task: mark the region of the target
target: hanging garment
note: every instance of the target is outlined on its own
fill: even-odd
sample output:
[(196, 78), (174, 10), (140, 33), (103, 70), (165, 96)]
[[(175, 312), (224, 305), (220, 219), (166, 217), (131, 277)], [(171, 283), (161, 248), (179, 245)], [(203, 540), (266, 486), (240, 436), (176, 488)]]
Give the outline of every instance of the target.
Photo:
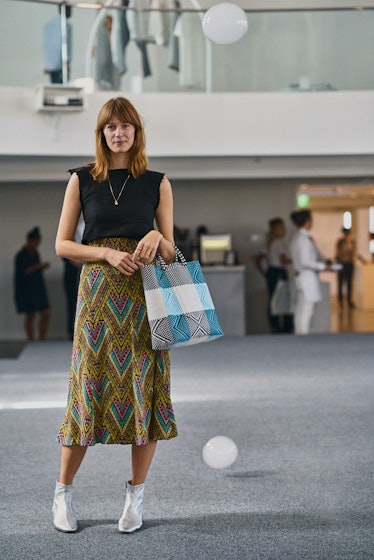
[(113, 18), (112, 13), (104, 10), (102, 14), (100, 14), (101, 20), (96, 32), (94, 52), (95, 62), (95, 79), (99, 89), (108, 90), (115, 90), (119, 89), (120, 77), (116, 66), (113, 61), (112, 52), (111, 38), (105, 26), (105, 18), (109, 16)]
[(173, 0), (173, 9), (177, 10), (173, 11), (170, 16), (171, 18), (170, 32), (169, 43), (168, 41), (169, 47), (168, 67), (174, 70), (179, 71), (179, 37), (174, 33), (175, 27), (180, 16), (179, 7), (180, 9), (180, 4), (178, 0)]
[[(130, 40), (130, 33), (127, 22), (127, 10), (113, 10), (114, 13), (113, 18), (113, 25), (111, 38), (111, 42), (113, 61), (117, 68), (120, 76), (126, 73), (127, 69), (125, 58), (127, 46)], [(129, 1), (127, 0), (122, 0), (121, 6), (128, 7)]]
[(181, 86), (203, 90), (205, 87), (205, 43), (204, 36), (201, 30), (201, 19), (199, 14), (191, 13), (182, 13), (178, 19), (174, 29), (174, 33), (179, 39), (179, 62), (180, 66), (179, 77), (179, 82)]
[(141, 53), (142, 61), (142, 66), (143, 76), (147, 77), (151, 75), (151, 71), (147, 49), (147, 43), (154, 43), (154, 39), (149, 34), (148, 28), (149, 24), (149, 12), (151, 0), (130, 0), (129, 6), (129, 10), (127, 14), (127, 21), (130, 34), (130, 39), (134, 41)]
[(169, 0), (151, 0), (151, 9), (149, 21), (149, 33), (154, 39), (157, 45), (165, 46), (169, 45), (171, 25), (171, 13), (167, 10), (173, 9), (173, 3)]

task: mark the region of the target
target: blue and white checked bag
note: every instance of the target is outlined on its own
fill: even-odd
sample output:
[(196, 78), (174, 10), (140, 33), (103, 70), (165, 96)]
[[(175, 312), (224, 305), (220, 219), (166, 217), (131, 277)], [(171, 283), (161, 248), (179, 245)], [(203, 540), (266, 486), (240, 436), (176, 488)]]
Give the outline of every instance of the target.
[(176, 260), (172, 263), (167, 265), (159, 254), (156, 258), (156, 264), (147, 265), (141, 268), (149, 324), (151, 332), (152, 348), (156, 350), (196, 344), (211, 341), (223, 335), (223, 331), (219, 322), (211, 296), (199, 262), (195, 261), (187, 262), (179, 249), (175, 246)]

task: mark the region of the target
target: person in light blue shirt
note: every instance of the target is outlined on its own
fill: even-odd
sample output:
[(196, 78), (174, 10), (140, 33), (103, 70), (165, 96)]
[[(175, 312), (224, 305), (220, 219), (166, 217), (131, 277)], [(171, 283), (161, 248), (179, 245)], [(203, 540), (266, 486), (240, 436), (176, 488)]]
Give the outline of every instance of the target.
[[(62, 50), (61, 11), (61, 6), (59, 6), (59, 14), (48, 21), (45, 25), (43, 31), (43, 44), (44, 66), (44, 72), (50, 76), (51, 83), (63, 83), (63, 63)], [(70, 22), (67, 20), (66, 25), (67, 62), (67, 68), (68, 80), (69, 80), (71, 56), (72, 52), (72, 31)], [(66, 5), (66, 19), (70, 18), (71, 14), (71, 8)]]

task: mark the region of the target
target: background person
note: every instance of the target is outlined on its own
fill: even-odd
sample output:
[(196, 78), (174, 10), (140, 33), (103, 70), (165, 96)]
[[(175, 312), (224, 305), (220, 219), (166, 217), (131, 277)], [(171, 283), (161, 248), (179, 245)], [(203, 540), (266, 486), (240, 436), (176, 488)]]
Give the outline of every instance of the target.
[(38, 313), (40, 315), (38, 328), (39, 340), (45, 340), (49, 324), (50, 314), (50, 308), (45, 284), (43, 271), (51, 266), (46, 262), (42, 262), (38, 251), (37, 250), (41, 242), (40, 228), (36, 227), (27, 233), (26, 243), (15, 256), (15, 302), (18, 313), (25, 314), (24, 328), (26, 333), (27, 339), (31, 341), (35, 340), (35, 318)]
[[(53, 506), (53, 522), (56, 529), (66, 532), (77, 531), (77, 522), (72, 506), (72, 483), (89, 446), (97, 444), (130, 444), (132, 448), (132, 477), (126, 484), (125, 506), (117, 527), (120, 532), (133, 532), (142, 525), (144, 483), (153, 458), (158, 440), (174, 438), (177, 433), (170, 393), (170, 352), (152, 350), (140, 269), (144, 264), (152, 262), (157, 252), (169, 263), (175, 258), (173, 231), (173, 200), (170, 182), (162, 173), (147, 170), (144, 128), (140, 117), (133, 105), (122, 96), (107, 101), (99, 112), (96, 129), (96, 158), (93, 163), (73, 171), (66, 192), (56, 239), (56, 253), (61, 257), (84, 262), (80, 279), (70, 375), (68, 407), (57, 437), (62, 446), (60, 474), (56, 485)], [(85, 225), (82, 244), (76, 243), (74, 237), (79, 217), (83, 210)]]
[(95, 44), (93, 48), (92, 55), (95, 60), (95, 79), (99, 89), (106, 90), (118, 90), (120, 85), (120, 74), (113, 60), (112, 45), (111, 40), (113, 24), (113, 17), (110, 15), (106, 15), (100, 23), (96, 33)]
[(73, 260), (64, 258), (63, 261), (64, 268), (63, 275), (63, 283), (66, 300), (67, 322), (67, 334), (69, 339), (73, 339), (75, 317), (80, 271), (81, 273), (81, 263)]
[(311, 331), (311, 326), (316, 304), (322, 299), (321, 287), (318, 276), (318, 272), (331, 269), (331, 262), (324, 257), (318, 249), (314, 241), (309, 234), (312, 224), (312, 214), (310, 210), (305, 209), (292, 212), (290, 216), (291, 220), (297, 229), (290, 242), (290, 252), (293, 265), (295, 272), (296, 296), (296, 304), (294, 318), (296, 334), (307, 334)]
[[(268, 221), (269, 229), (266, 238), (266, 253), (260, 253), (256, 259), (256, 265), (259, 270), (264, 276), (266, 281), (268, 296), (268, 317), (270, 328), (272, 333), (279, 333), (283, 332), (288, 333), (293, 332), (293, 318), (292, 314), (281, 316), (272, 314), (271, 309), (271, 300), (277, 285), (278, 280), (288, 280), (288, 275), (287, 266), (291, 263), (285, 238), (286, 234), (286, 228), (282, 218), (276, 217)], [(266, 261), (267, 267), (263, 266)]]
[(341, 308), (343, 305), (343, 291), (345, 291), (346, 299), (349, 307), (353, 309), (354, 305), (352, 298), (352, 286), (353, 282), (354, 266), (356, 255), (356, 244), (349, 228), (342, 228), (342, 237), (339, 238), (336, 245), (336, 261), (343, 266), (337, 273), (338, 281), (338, 301)]
[[(63, 272), (63, 283), (66, 300), (67, 322), (67, 334), (70, 339), (73, 339), (76, 309), (78, 289), (82, 263), (74, 260), (63, 258), (64, 271)], [(84, 222), (81, 216), (74, 238), (77, 243), (81, 243), (84, 229)]]
[[(61, 5), (59, 5), (59, 14), (51, 19), (44, 25), (43, 32), (43, 45), (44, 67), (44, 72), (50, 76), (50, 83), (63, 84), (63, 59), (62, 54)], [(70, 76), (70, 67), (72, 55), (72, 30), (70, 22), (66, 20), (66, 33), (67, 55), (67, 77), (69, 82)], [(65, 6), (67, 20), (71, 17), (71, 6)]]

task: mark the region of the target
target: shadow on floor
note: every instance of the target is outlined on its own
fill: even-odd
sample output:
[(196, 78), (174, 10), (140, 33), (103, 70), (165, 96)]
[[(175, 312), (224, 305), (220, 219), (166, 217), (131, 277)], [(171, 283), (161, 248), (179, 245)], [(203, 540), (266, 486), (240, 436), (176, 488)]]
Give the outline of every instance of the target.
[(0, 359), (17, 359), (20, 355), (26, 345), (26, 341), (0, 341)]

